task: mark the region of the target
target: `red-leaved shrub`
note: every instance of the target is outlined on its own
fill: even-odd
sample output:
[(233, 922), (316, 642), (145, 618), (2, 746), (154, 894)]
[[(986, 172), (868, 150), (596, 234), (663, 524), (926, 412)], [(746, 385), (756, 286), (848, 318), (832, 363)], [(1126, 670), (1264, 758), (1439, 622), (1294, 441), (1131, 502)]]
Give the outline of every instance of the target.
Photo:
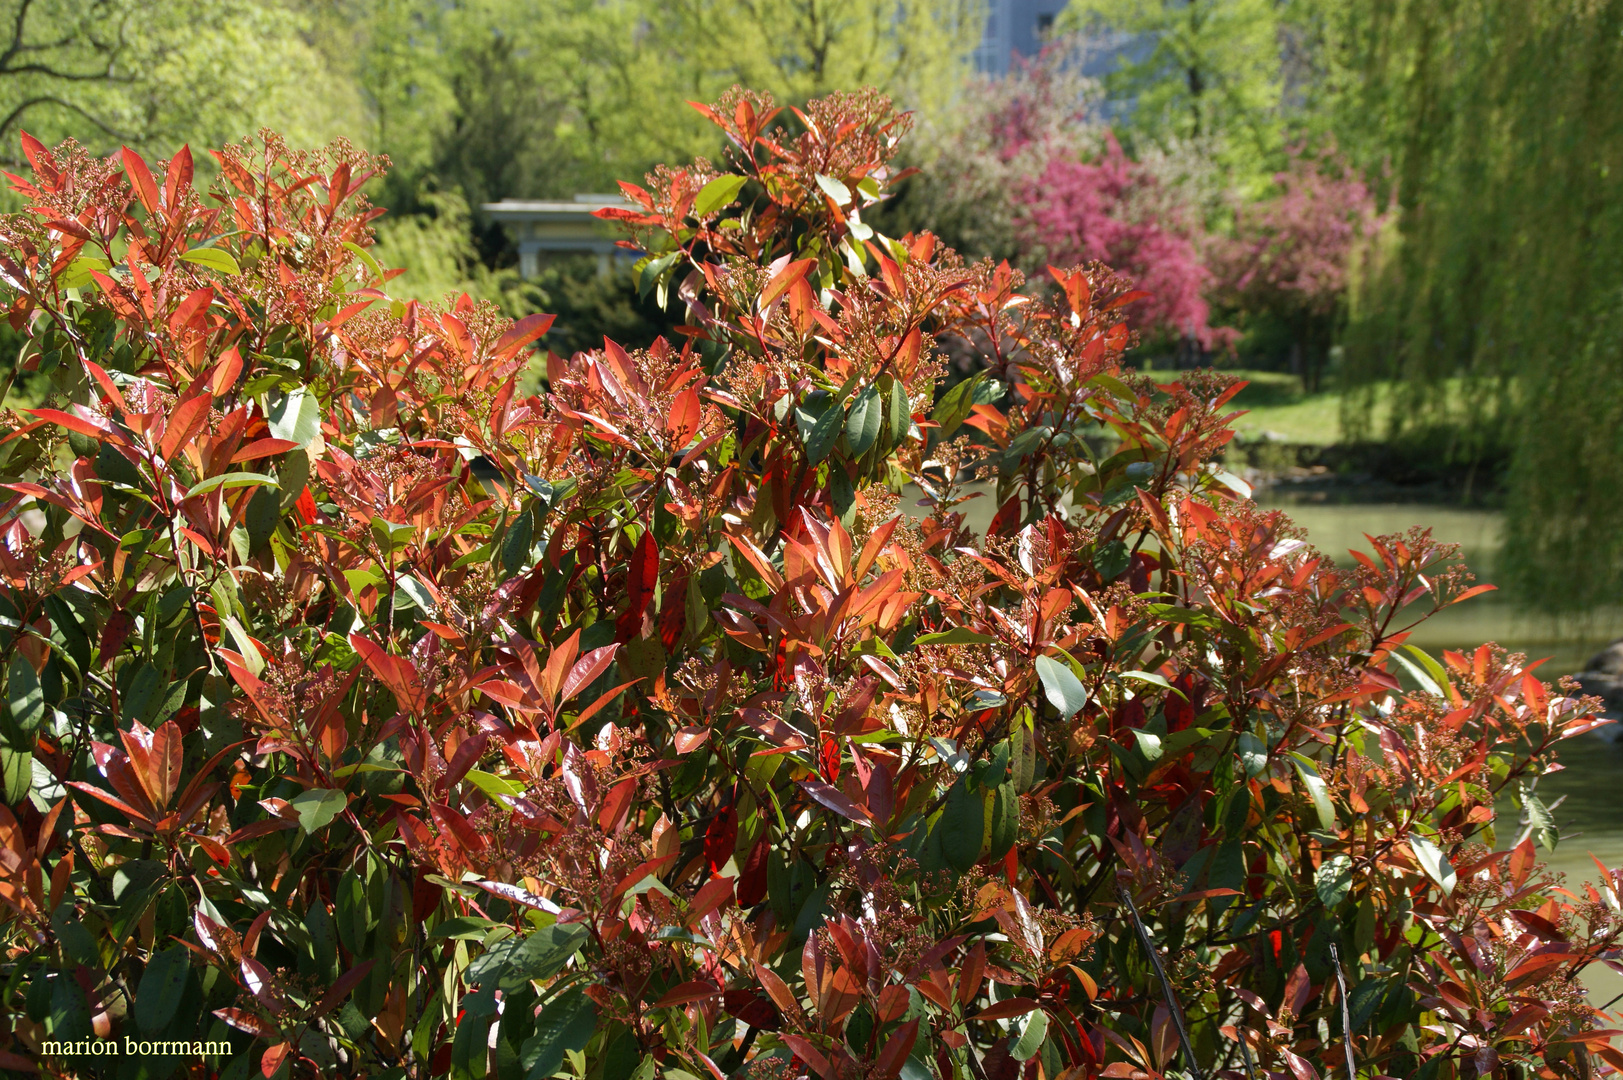
[[(681, 340), (544, 358), (545, 392), (516, 391), (547, 315), (511, 323), (484, 305), (400, 303), (368, 252), (367, 158), (345, 148), (297, 155), (274, 140), (222, 150), (214, 189), (195, 191), (188, 153), (160, 165), (24, 141), (33, 176), (12, 181), (31, 209), (0, 221), (0, 284), (38, 408), (6, 415), (0, 512), (0, 925), (6, 945), (0, 1070), (66, 1076), (888, 1080), (1089, 1080), (1096, 1077), (1579, 1076), (1623, 1065), (1574, 976), (1618, 943), (1617, 873), (1581, 897), (1558, 888), (1495, 810), (1507, 788), (1547, 822), (1531, 790), (1559, 741), (1594, 726), (1585, 707), (1494, 646), (1436, 660), (1405, 641), (1416, 620), (1473, 592), (1427, 533), (1381, 537), (1351, 570), (1334, 568), (1216, 466), (1237, 383), (1209, 372), (1164, 385), (1122, 371), (1128, 285), (1101, 268), (1056, 270), (1041, 301), (1007, 265), (968, 265), (928, 234), (889, 240), (861, 220), (886, 193), (903, 120), (873, 93), (811, 101), (788, 131), (768, 100), (737, 90), (704, 111), (731, 142), (725, 162), (659, 169), (621, 213), (647, 252), (643, 282), (686, 300)], [(935, 399), (942, 338), (984, 343), (977, 374)], [(996, 494), (990, 528), (970, 530), (963, 505), (976, 475)]]

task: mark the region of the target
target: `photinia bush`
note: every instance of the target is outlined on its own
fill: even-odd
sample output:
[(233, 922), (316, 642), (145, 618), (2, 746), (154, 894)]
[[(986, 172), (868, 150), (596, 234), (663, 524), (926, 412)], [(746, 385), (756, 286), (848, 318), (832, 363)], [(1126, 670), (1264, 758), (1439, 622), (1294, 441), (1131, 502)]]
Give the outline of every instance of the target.
[[(0, 551), (0, 909), (5, 938), (2, 1069), (62, 1076), (389, 1077), (621, 1080), (1044, 1080), (1172, 1076), (1585, 1076), (1623, 1064), (1575, 976), (1590, 961), (1616, 963), (1618, 874), (1581, 896), (1560, 889), (1495, 810), (1500, 793), (1519, 792), (1537, 834), (1551, 829), (1532, 787), (1560, 741), (1595, 725), (1585, 706), (1494, 646), (1434, 659), (1405, 641), (1416, 621), (1475, 592), (1427, 533), (1378, 538), (1352, 569), (1336, 569), (1217, 466), (1237, 383), (1207, 372), (1163, 385), (1121, 371), (1129, 285), (1098, 265), (1054, 271), (1050, 300), (1031, 299), (1007, 265), (968, 265), (928, 235), (886, 239), (861, 220), (886, 194), (905, 120), (876, 94), (834, 95), (785, 117), (766, 98), (737, 90), (703, 111), (731, 141), (726, 161), (658, 170), (620, 212), (645, 252), (641, 283), (687, 304), (680, 340), (546, 358), (543, 394), (514, 390), (548, 316), (508, 323), (486, 305), (400, 303), (367, 248), (372, 211), (357, 193), (379, 164), (346, 147), (296, 154), (272, 137), (221, 151), (213, 190), (197, 192), (186, 152), (159, 166), (28, 141), (27, 212), (0, 220), (0, 279), (36, 409), (9, 414)], [(981, 351), (977, 375), (935, 397), (950, 338)], [(986, 530), (968, 526), (969, 499), (987, 493), (997, 507)]]

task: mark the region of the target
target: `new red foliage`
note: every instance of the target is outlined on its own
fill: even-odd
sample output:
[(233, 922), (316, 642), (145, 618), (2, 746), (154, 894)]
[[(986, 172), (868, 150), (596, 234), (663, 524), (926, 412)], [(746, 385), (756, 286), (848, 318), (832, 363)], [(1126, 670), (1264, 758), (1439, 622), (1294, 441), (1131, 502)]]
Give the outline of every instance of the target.
[[(737, 90), (704, 111), (731, 141), (726, 164), (661, 169), (629, 193), (645, 283), (686, 301), (682, 341), (545, 358), (546, 391), (524, 398), (516, 382), (549, 316), (510, 322), (463, 297), (441, 306), (395, 301), (370, 254), (361, 185), (375, 163), (347, 148), (296, 155), (274, 139), (222, 151), (215, 189), (197, 193), (187, 154), (156, 167), (28, 142), (27, 212), (0, 220), (0, 283), (44, 408), (7, 415), (0, 514), (0, 927), (7, 942), (0, 1069), (68, 1076), (382, 1077), (653, 1079), (1084, 1080), (1185, 1074), (1308, 1078), (1347, 1066), (1374, 1076), (1582, 1076), (1623, 1064), (1576, 977), (1592, 961), (1618, 965), (1618, 872), (1576, 897), (1538, 868), (1530, 838), (1501, 830), (1495, 800), (1514, 790), (1547, 843), (1553, 826), (1531, 787), (1558, 742), (1595, 726), (1586, 706), (1492, 645), (1436, 660), (1408, 643), (1415, 622), (1475, 591), (1426, 532), (1377, 538), (1353, 569), (1334, 568), (1212, 461), (1231, 438), (1233, 381), (1208, 372), (1163, 385), (1121, 370), (1130, 286), (1101, 267), (1057, 269), (1040, 300), (1007, 265), (967, 264), (929, 234), (887, 239), (863, 221), (896, 178), (890, 162), (907, 122), (872, 92), (811, 101), (789, 129), (769, 99)], [(945, 337), (980, 345), (977, 374), (937, 397)], [(104, 1038), (183, 1045), (171, 1061), (79, 1053)], [(963, 510), (977, 474), (996, 492), (994, 527), (977, 536)]]

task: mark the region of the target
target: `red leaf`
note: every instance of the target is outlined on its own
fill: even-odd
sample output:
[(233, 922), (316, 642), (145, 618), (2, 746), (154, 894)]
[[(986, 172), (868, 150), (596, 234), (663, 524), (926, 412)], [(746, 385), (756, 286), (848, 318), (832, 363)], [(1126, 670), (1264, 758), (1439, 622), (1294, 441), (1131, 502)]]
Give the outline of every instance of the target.
[(426, 697), (418, 681), (416, 670), (408, 659), (387, 654), (382, 647), (357, 633), (350, 635), (349, 640), (351, 645), (374, 673), (378, 675), (394, 694), (402, 710), (413, 713), (421, 712)]
[(759, 305), (763, 310), (785, 292), (791, 285), (805, 277), (816, 263), (816, 259), (802, 259), (790, 263), (777, 272), (768, 283), (760, 298)]
[(83, 435), (98, 439), (108, 437), (112, 431), (111, 427), (99, 417), (94, 421), (72, 414), (49, 408), (28, 410), (33, 414)]
[(1035, 999), (1024, 997), (1013, 997), (996, 1002), (974, 1015), (973, 1019), (983, 1021), (1005, 1019), (1023, 1015), (1036, 1010), (1039, 1006)]
[(233, 1027), (253, 1035), (271, 1038), (278, 1038), (278, 1031), (255, 1015), (234, 1007), (215, 1009), (213, 1015)]
[(231, 458), (231, 464), (237, 464), (283, 453), (296, 448), (300, 445), (290, 440), (271, 438), (262, 438), (251, 442), (237, 451)]
[(768, 889), (768, 867), (771, 845), (767, 837), (763, 836), (754, 845), (746, 858), (738, 883), (736, 893), (739, 905), (746, 908), (755, 906), (765, 899)]
[(893, 1032), (876, 1060), (873, 1076), (893, 1078), (897, 1076), (913, 1047), (918, 1033), (919, 1021), (915, 1019), (902, 1025)]
[(268, 1078), (275, 1075), (284, 1061), (292, 1052), (291, 1046), (284, 1042), (270, 1047), (262, 1054), (260, 1067), (262, 1075)]
[(632, 553), (627, 573), (626, 584), (627, 605), (617, 624), (616, 642), (622, 643), (638, 635), (643, 615), (653, 598), (658, 573), (659, 553), (650, 531), (645, 530)]
[(354, 987), (358, 985), (368, 976), (377, 961), (369, 959), (351, 969), (343, 975), (327, 990), (318, 1003), (315, 1010), (316, 1015), (322, 1015), (337, 1007)]
[(838, 1074), (828, 1060), (816, 1047), (803, 1037), (783, 1032), (780, 1037), (796, 1055), (813, 1068), (823, 1080), (839, 1080)]
[(678, 449), (686, 446), (698, 431), (701, 415), (701, 405), (698, 387), (690, 386), (673, 399), (667, 420), (667, 428), (670, 434), (672, 447)]
[(669, 991), (654, 1003), (654, 1008), (662, 1008), (688, 1004), (692, 1002), (704, 1000), (719, 995), (720, 991), (713, 983), (703, 980), (684, 982)]
[(987, 536), (1005, 535), (1011, 532), (1019, 520), (1021, 509), (1021, 500), (1018, 492), (1009, 497), (996, 513), (987, 528)]
[(781, 1022), (781, 1016), (778, 1010), (768, 1001), (757, 994), (743, 990), (728, 990), (723, 997), (723, 1007), (731, 1015), (754, 1028), (765, 1030), (774, 1030)]
[(729, 806), (726, 810), (714, 817), (705, 831), (704, 852), (710, 873), (719, 873), (733, 855), (737, 836), (738, 820), (736, 808)]
[(825, 782), (818, 780), (800, 781), (800, 786), (817, 802), (854, 822), (865, 825), (870, 823), (870, 817), (842, 792)]
[(138, 199), (149, 214), (156, 214), (158, 210), (158, 190), (151, 173), (143, 159), (127, 147), (122, 147), (121, 156), (126, 175)]
[(611, 644), (588, 652), (574, 663), (564, 680), (560, 693), (559, 701), (567, 701), (579, 691), (589, 685), (609, 666), (621, 645)]
[(543, 336), (550, 328), (557, 316), (537, 313), (527, 316), (519, 320), (498, 339), (492, 351), (496, 357), (505, 359), (527, 344)]
[(156, 731), (150, 731), (138, 722), (134, 723), (130, 731), (120, 733), (137, 778), (155, 806), (161, 810), (169, 805), (178, 786), (183, 758), (182, 734), (177, 725), (170, 721), (165, 723)]
[(734, 898), (734, 889), (735, 879), (724, 876), (717, 876), (700, 889), (689, 904), (686, 921), (689, 926), (696, 925), (703, 917), (725, 905)]
[(190, 190), (193, 174), (193, 161), (189, 146), (184, 145), (170, 161), (166, 170), (165, 189), (165, 204), (173, 211), (176, 206), (178, 196), (183, 192)]

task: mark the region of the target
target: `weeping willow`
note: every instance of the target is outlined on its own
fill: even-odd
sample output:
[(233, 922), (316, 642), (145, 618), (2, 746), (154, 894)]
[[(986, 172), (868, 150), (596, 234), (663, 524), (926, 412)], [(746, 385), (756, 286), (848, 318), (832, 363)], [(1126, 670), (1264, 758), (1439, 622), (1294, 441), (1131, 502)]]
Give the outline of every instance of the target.
[(1348, 148), (1386, 178), (1393, 208), (1391, 232), (1369, 252), (1361, 270), (1345, 342), (1347, 373), (1354, 385), (1396, 379), (1402, 407), (1392, 412), (1411, 425), (1450, 423), (1458, 433), (1456, 453), (1480, 458), (1500, 448), (1508, 458), (1506, 547), (1495, 576), (1535, 608), (1560, 615), (1623, 602), (1623, 0), (1349, 0), (1335, 25), (1339, 78), (1336, 126)]

